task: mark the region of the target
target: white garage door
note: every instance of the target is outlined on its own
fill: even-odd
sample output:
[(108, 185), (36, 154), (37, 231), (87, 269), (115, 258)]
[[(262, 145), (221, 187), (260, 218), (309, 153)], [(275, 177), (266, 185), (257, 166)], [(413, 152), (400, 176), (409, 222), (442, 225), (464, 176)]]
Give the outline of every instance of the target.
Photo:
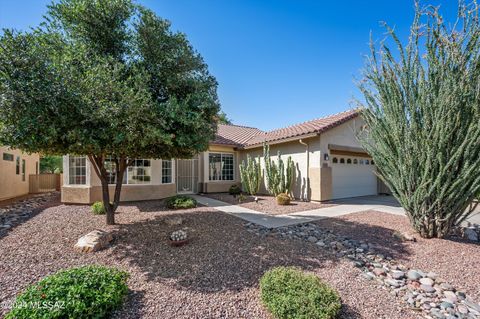
[(370, 159), (358, 157), (353, 157), (338, 155), (332, 155), (332, 184), (333, 199), (373, 195), (377, 195), (377, 178), (374, 172), (376, 170), (375, 166)]

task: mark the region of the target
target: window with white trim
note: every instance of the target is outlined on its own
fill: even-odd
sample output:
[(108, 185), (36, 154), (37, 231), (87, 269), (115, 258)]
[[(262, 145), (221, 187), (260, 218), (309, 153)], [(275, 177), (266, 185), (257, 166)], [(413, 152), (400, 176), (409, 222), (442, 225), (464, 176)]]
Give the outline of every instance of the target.
[(69, 184), (72, 185), (85, 185), (86, 183), (86, 157), (84, 156), (69, 156), (68, 158), (69, 170), (68, 169), (69, 177)]
[(214, 181), (221, 181), (219, 180), (228, 181), (234, 181), (234, 159), (233, 154), (223, 153), (209, 153), (209, 180)]
[(162, 184), (167, 184), (172, 183), (172, 175), (173, 169), (172, 160), (162, 160)]
[[(116, 164), (114, 160), (110, 157), (105, 158), (104, 166), (107, 173), (107, 180), (109, 184), (116, 184), (117, 179), (116, 174), (117, 176), (116, 168)], [(125, 170), (123, 177), (122, 185), (123, 184), (127, 184), (127, 173)]]
[(133, 165), (128, 167), (128, 184), (149, 184), (151, 181), (151, 161), (147, 159), (135, 159)]

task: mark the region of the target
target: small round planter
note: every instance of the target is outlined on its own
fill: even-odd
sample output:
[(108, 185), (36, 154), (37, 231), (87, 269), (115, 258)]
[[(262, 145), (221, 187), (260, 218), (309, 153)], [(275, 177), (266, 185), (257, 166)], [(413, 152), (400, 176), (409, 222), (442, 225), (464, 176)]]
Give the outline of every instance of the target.
[(174, 247), (178, 247), (183, 246), (188, 243), (189, 239), (188, 238), (180, 241), (174, 241), (170, 239), (168, 239), (170, 243), (170, 245)]

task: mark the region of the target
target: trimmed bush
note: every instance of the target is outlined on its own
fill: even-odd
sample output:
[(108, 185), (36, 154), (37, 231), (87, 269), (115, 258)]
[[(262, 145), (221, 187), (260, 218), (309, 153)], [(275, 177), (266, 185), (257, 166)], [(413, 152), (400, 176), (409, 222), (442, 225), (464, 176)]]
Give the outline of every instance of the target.
[(94, 203), (93, 203), (91, 207), (92, 213), (96, 215), (101, 215), (105, 214), (105, 208), (103, 204), (103, 202), (98, 201)]
[(341, 306), (341, 301), (337, 292), (324, 283), (315, 275), (307, 274), (293, 267), (276, 267), (264, 274), (260, 281), (261, 299), (263, 304), (272, 314), (276, 318), (326, 319), (335, 318), (339, 313)]
[(277, 204), (280, 205), (289, 205), (291, 200), (289, 195), (285, 193), (281, 193), (276, 196)]
[(39, 318), (45, 319), (54, 318), (105, 318), (113, 310), (121, 305), (128, 291), (126, 283), (128, 276), (126, 272), (102, 266), (91, 265), (82, 267), (69, 269), (60, 271), (43, 279), (27, 288), (25, 292), (18, 296), (12, 310), (7, 314), (6, 319)]
[(194, 199), (188, 196), (181, 195), (177, 195), (169, 198), (166, 201), (166, 206), (171, 209), (184, 209), (195, 208), (197, 205), (197, 201)]
[(237, 195), (241, 194), (241, 188), (237, 185), (232, 185), (229, 189), (229, 194), (232, 195), (236, 196)]

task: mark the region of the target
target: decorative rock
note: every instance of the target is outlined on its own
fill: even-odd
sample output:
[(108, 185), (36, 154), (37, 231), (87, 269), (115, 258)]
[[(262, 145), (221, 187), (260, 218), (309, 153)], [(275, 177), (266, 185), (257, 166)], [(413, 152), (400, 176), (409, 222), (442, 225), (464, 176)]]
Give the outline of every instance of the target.
[(399, 280), (397, 279), (403, 279), (405, 277), (405, 273), (401, 271), (393, 271), (392, 274), (392, 278)]
[(386, 279), (385, 282), (387, 284), (395, 288), (401, 287), (400, 286), (400, 285), (398, 281), (394, 279)]
[(113, 236), (111, 233), (101, 230), (95, 230), (78, 239), (78, 240), (74, 247), (77, 251), (84, 252), (94, 252), (102, 249), (108, 247), (110, 242), (113, 240)]
[(445, 296), (448, 301), (453, 303), (457, 302), (458, 299), (456, 295), (453, 291), (444, 291), (444, 294)]
[(433, 272), (428, 272), (426, 276), (431, 279), (433, 280), (437, 279), (437, 274)]
[(446, 282), (440, 284), (440, 288), (444, 290), (452, 291), (454, 290), (453, 286), (448, 283), (444, 283)]
[(464, 229), (464, 237), (472, 241), (479, 241), (479, 237), (475, 228), (476, 227), (468, 227)]
[(409, 270), (407, 273), (407, 275), (408, 279), (413, 280), (417, 280), (421, 278), (422, 278), (421, 274), (414, 270)]
[(434, 282), (432, 279), (428, 278), (422, 278), (419, 280), (422, 285), (433, 286)]
[(376, 277), (375, 276), (372, 272), (367, 272), (362, 274), (364, 278), (366, 278), (368, 280), (372, 280)]
[(317, 238), (313, 236), (309, 236), (307, 240), (310, 242), (315, 243), (319, 240)]
[(457, 306), (457, 309), (459, 313), (464, 314), (468, 314), (469, 311), (467, 307), (461, 304)]
[(323, 241), (319, 241), (315, 244), (321, 247), (325, 247), (326, 245)]
[(436, 292), (435, 291), (435, 290), (431, 285), (421, 284), (420, 288), (424, 291), (430, 293)]
[(183, 219), (181, 217), (177, 216), (173, 216), (165, 219), (165, 223), (170, 226), (177, 226), (182, 224), (183, 223)]
[(381, 268), (374, 268), (372, 272), (377, 276), (385, 276), (386, 274), (386, 273), (385, 269)]
[(416, 242), (416, 238), (411, 234), (407, 232), (402, 232), (396, 231), (391, 235), (394, 237), (402, 241), (409, 241)]
[(444, 301), (444, 302), (441, 303), (440, 306), (441, 309), (453, 308), (453, 305), (449, 302)]

